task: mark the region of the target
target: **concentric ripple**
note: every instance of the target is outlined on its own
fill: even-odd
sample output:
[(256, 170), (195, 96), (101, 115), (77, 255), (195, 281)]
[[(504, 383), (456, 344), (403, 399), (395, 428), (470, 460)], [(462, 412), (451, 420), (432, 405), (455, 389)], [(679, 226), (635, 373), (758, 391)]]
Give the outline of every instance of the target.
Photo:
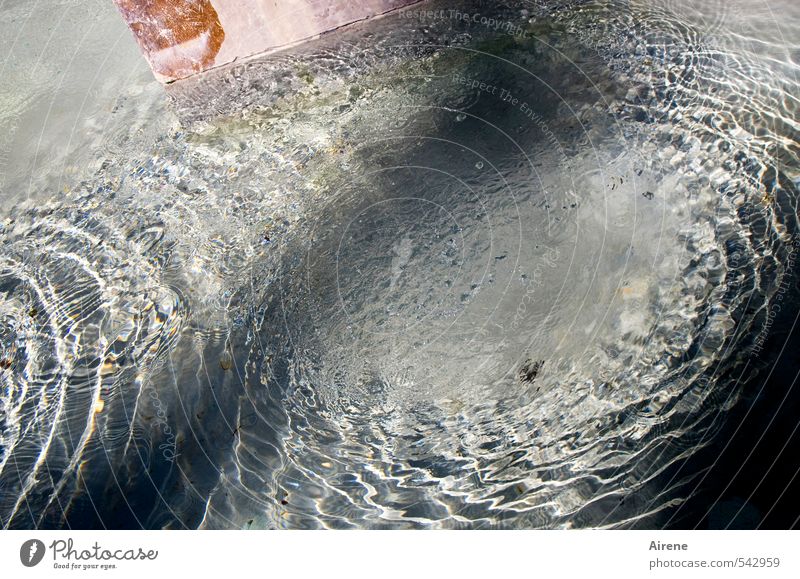
[(131, 387), (137, 368), (146, 368), (170, 346), (180, 328), (181, 303), (177, 293), (157, 282), (156, 269), (148, 262), (132, 262), (129, 253), (141, 254), (141, 245), (153, 250), (155, 230), (127, 232), (109, 231), (94, 217), (73, 208), (47, 208), (7, 221), (3, 229), (3, 262), (0, 271), (0, 288), (3, 298), (2, 349), (2, 459), (0, 463), (0, 486), (3, 490), (0, 511), (4, 525), (13, 527), (19, 520), (41, 524), (45, 512), (51, 508), (63, 512), (69, 509), (69, 500), (63, 500), (62, 492), (81, 486), (81, 467), (93, 456), (110, 456), (129, 438), (127, 408), (139, 393)]
[(766, 57), (741, 36), (737, 10), (708, 10), (688, 0), (656, 2), (425, 2), (433, 17), (408, 12), (356, 27), (284, 54), (254, 60), (169, 88), (174, 113), (158, 109), (147, 135), (127, 135), (75, 192), (42, 208), (15, 208), (3, 232), (0, 323), (0, 370), (4, 378), (0, 516), (5, 526), (114, 526), (242, 528), (525, 528), (664, 526), (685, 499), (694, 476), (685, 460), (713, 441), (717, 427), (740, 396), (738, 379), (771, 323), (769, 307), (794, 257), (798, 171), (797, 65), (787, 44), (773, 40)]

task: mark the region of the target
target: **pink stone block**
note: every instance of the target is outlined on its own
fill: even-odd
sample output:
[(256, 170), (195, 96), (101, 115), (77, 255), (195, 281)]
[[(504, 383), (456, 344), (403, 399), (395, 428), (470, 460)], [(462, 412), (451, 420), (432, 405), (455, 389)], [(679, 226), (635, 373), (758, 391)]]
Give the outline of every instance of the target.
[(156, 77), (163, 82), (171, 82), (246, 57), (280, 49), (357, 21), (376, 16), (415, 3), (420, 0), (178, 0), (114, 0), (150, 64)]

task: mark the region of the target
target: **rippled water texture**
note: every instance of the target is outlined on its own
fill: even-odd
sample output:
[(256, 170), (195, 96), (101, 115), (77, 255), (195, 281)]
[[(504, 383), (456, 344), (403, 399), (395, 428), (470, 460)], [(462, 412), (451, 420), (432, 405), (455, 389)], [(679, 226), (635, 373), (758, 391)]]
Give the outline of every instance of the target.
[[(250, 61), (163, 89), (153, 82), (111, 6), (67, 51), (50, 44), (30, 45), (27, 34), (43, 35), (41, 7), (13, 2), (0, 8), (4, 54), (0, 106), (4, 208), (0, 242), (0, 520), (4, 527), (402, 528), (659, 527), (669, 525), (699, 473), (685, 461), (715, 440), (716, 430), (737, 401), (749, 358), (770, 330), (770, 306), (794, 261), (798, 172), (800, 10), (794, 2), (631, 1), (627, 2), (428, 2), (285, 53)], [(87, 17), (81, 4), (53, 1), (62, 24)]]

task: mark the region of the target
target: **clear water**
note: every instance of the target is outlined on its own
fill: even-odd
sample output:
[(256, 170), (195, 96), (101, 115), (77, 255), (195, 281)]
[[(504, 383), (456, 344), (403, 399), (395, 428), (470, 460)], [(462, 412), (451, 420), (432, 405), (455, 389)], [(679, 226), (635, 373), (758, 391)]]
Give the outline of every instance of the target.
[[(708, 444), (741, 391), (740, 377), (771, 326), (770, 309), (794, 260), (798, 172), (800, 10), (794, 2), (621, 1), (424, 3), (416, 8), (439, 11), (431, 17), (392, 15), (284, 54), (258, 59), (166, 89), (154, 82), (111, 6), (64, 2), (0, 4), (3, 54), (0, 108), (3, 217), (0, 247), (0, 520), (4, 527), (403, 528), (660, 527), (668, 524), (699, 473), (685, 467), (685, 460)], [(63, 46), (66, 29), (89, 18), (90, 25)]]

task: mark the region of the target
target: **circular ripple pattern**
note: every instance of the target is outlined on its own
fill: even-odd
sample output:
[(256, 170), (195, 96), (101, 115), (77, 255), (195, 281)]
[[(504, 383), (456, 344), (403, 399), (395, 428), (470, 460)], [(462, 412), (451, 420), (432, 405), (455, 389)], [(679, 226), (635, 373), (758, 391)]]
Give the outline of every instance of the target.
[(134, 373), (147, 366), (167, 348), (179, 329), (181, 304), (175, 292), (157, 284), (154, 266), (130, 261), (129, 254), (141, 254), (143, 246), (154, 251), (160, 233), (156, 227), (127, 232), (111, 231), (85, 212), (71, 208), (47, 208), (7, 221), (3, 228), (3, 263), (0, 272), (0, 291), (3, 297), (2, 350), (2, 459), (0, 463), (0, 485), (3, 490), (0, 512), (4, 526), (43, 525), (51, 514), (56, 520), (71, 508), (67, 495), (81, 485), (81, 467), (94, 456), (112, 460), (118, 446), (131, 442), (127, 412), (140, 393), (132, 387)]
[[(41, 208), (17, 207), (4, 226), (0, 278), (0, 371), (3, 375), (0, 519), (5, 527), (116, 526), (232, 528), (530, 528), (668, 525), (698, 473), (685, 469), (686, 460), (714, 441), (715, 430), (740, 397), (738, 378), (772, 322), (769, 307), (793, 260), (798, 172), (796, 67), (788, 48), (776, 42), (762, 59), (735, 35), (737, 11), (670, 0), (651, 2), (462, 2), (458, 13), (482, 15), (503, 26), (451, 16), (452, 5), (430, 2), (438, 17), (390, 16), (299, 48), (169, 87), (174, 111), (137, 111), (134, 96), (120, 103), (106, 160), (66, 197)], [(124, 119), (145, 115), (157, 118), (145, 133), (126, 132)]]

